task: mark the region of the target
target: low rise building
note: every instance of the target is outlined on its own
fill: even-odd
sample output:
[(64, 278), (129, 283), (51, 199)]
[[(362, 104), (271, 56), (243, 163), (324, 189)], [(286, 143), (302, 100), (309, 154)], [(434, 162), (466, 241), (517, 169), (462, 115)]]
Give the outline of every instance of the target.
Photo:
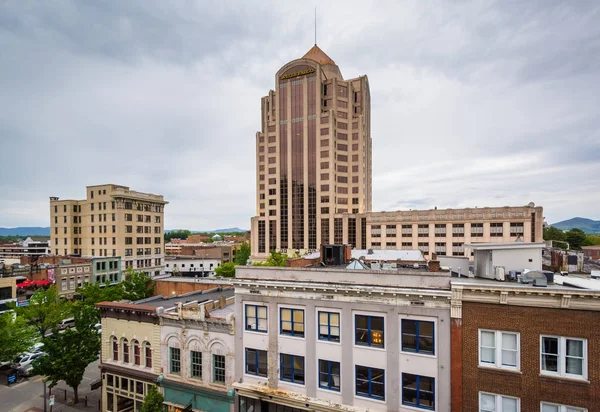
[(236, 398), (237, 410), (245, 412), (288, 411), (413, 411), (420, 408), (437, 411), (450, 411), (450, 274), (446, 272), (429, 272), (422, 270), (370, 270), (364, 265), (349, 265), (358, 269), (346, 269), (345, 265), (341, 267), (304, 268), (238, 267), (234, 281), (236, 296)]
[(208, 277), (216, 275), (215, 274), (214, 270), (222, 264), (222, 259), (205, 259), (205, 257), (176, 255), (177, 256), (167, 256), (165, 259), (165, 273), (176, 276), (191, 277)]
[(585, 257), (587, 257), (594, 260), (600, 260), (600, 245), (595, 245), (593, 246), (583, 246), (582, 249), (584, 253)]
[(16, 302), (16, 277), (0, 277), (0, 313), (1, 313), (7, 310), (7, 303), (12, 302)]
[(30, 237), (25, 238), (27, 239), (18, 242), (0, 243), (0, 259), (7, 258), (19, 258), (27, 256), (32, 257), (38, 257), (48, 255), (50, 254), (49, 240), (34, 240)]

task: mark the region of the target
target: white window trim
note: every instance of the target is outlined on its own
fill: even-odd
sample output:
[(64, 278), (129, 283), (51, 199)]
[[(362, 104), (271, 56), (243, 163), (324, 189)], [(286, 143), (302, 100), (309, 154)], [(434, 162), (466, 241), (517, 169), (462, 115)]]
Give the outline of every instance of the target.
[[(484, 329), (479, 329), (478, 334), (478, 363), (480, 367), (494, 368), (517, 371), (520, 371), (520, 333), (512, 331), (504, 331)], [(516, 335), (517, 339), (517, 347), (516, 366), (504, 365), (502, 363), (502, 335), (503, 333)], [(495, 337), (495, 363), (493, 364), (485, 362), (482, 362), (481, 355), (481, 338), (482, 332), (494, 333)]]
[[(579, 380), (587, 380), (588, 372), (588, 365), (587, 342), (586, 338), (569, 337), (552, 335), (540, 335), (539, 357), (540, 363), (540, 374), (547, 376), (564, 377)], [(583, 356), (582, 375), (572, 374), (566, 372), (566, 339), (583, 341)], [(558, 345), (558, 372), (547, 371), (542, 369), (543, 365), (542, 351), (543, 347), (543, 338), (556, 338), (559, 340)]]
[[(400, 350), (402, 354), (413, 356), (419, 356), (431, 358), (438, 358), (438, 318), (434, 317), (419, 316), (400, 314), (399, 317), (399, 328)], [(402, 349), (402, 320), (410, 320), (419, 321), (430, 322), (434, 324), (434, 354), (416, 353), (418, 352), (404, 351)], [(437, 386), (437, 379), (436, 384)]]
[(575, 410), (579, 412), (588, 412), (588, 409), (566, 405), (559, 404), (548, 402), (541, 402), (540, 405), (540, 411), (543, 412), (543, 406), (554, 406), (559, 408), (559, 412), (567, 412), (567, 408), (569, 408)]
[(497, 412), (501, 412), (502, 410), (502, 405), (501, 401), (503, 398), (514, 399), (517, 401), (517, 412), (520, 412), (520, 398), (516, 397), (497, 394), (493, 393), (479, 391), (478, 402), (478, 410), (481, 411), (481, 394), (485, 395), (494, 396), (495, 398), (495, 408)]
[[(316, 342), (318, 344), (322, 343), (328, 345), (334, 345), (341, 346), (342, 334), (342, 310), (338, 308), (315, 307), (315, 323), (317, 330)], [(319, 329), (320, 325), (319, 312), (324, 312), (337, 313), (339, 316), (339, 323), (340, 334), (339, 338), (340, 338), (338, 342), (333, 341), (321, 340), (319, 338)], [(318, 365), (318, 359), (317, 362)]]

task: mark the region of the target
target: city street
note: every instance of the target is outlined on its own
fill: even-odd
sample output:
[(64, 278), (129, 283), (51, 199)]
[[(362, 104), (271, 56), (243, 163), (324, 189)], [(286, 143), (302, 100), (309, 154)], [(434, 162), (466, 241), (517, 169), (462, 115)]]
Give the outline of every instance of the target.
[[(43, 382), (41, 376), (33, 376), (25, 379), (18, 383), (7, 386), (7, 376), (11, 369), (2, 369), (0, 372), (0, 407), (2, 411), (19, 412), (40, 412), (44, 410), (43, 399)], [(98, 368), (98, 360), (89, 365), (86, 370), (83, 380), (79, 388), (79, 394), (80, 404), (71, 406), (66, 404), (73, 398), (73, 391), (64, 382), (60, 382), (52, 391), (55, 396), (55, 402), (51, 412), (94, 411), (98, 411), (101, 388), (91, 391), (90, 384), (100, 378), (100, 372)], [(88, 399), (88, 404), (86, 407), (84, 402), (86, 395)], [(67, 391), (67, 400), (65, 400), (65, 388)], [(50, 406), (47, 406), (47, 412), (51, 411)]]

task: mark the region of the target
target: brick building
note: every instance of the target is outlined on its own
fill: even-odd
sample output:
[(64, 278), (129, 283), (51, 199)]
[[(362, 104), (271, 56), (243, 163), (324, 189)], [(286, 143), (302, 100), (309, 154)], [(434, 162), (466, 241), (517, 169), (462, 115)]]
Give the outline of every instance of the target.
[(480, 279), (459, 279), (452, 282), (451, 320), (452, 386), (452, 411), (500, 411), (586, 412), (597, 411), (600, 404), (600, 330), (589, 326), (600, 321), (600, 292), (552, 286), (541, 288), (514, 283), (502, 283)]
[(584, 253), (585, 257), (587, 257), (596, 260), (600, 260), (600, 245), (595, 245), (593, 246), (583, 246), (582, 249)]

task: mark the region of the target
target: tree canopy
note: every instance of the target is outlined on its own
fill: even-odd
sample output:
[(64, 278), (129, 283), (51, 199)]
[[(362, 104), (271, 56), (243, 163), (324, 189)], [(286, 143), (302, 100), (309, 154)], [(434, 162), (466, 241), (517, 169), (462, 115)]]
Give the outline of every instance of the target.
[(55, 285), (51, 285), (48, 289), (40, 289), (30, 298), (28, 306), (19, 306), (11, 305), (12, 309), (16, 312), (18, 317), (22, 317), (39, 332), (42, 337), (45, 336), (46, 332), (55, 327), (63, 320), (71, 316), (72, 304), (61, 298)]
[(544, 240), (550, 240), (563, 242), (567, 243), (559, 243), (556, 245), (565, 249), (568, 242), (570, 249), (579, 250), (583, 246), (600, 245), (600, 236), (587, 234), (580, 229), (576, 228), (564, 232), (552, 226), (550, 226), (546, 228), (545, 227), (543, 235)]
[(251, 248), (249, 243), (245, 242), (243, 242), (240, 247), (236, 254), (235, 260), (235, 264), (240, 265), (246, 265), (247, 262), (250, 257), (251, 253)]
[(273, 251), (271, 251), (269, 258), (264, 262), (257, 262), (253, 263), (253, 266), (272, 266), (285, 267), (287, 262), (288, 256), (285, 254), (279, 252)]
[(163, 408), (164, 396), (160, 393), (155, 385), (151, 385), (148, 392), (144, 399), (143, 406), (142, 404), (141, 412), (163, 412)]
[(135, 271), (130, 267), (126, 272), (125, 280), (121, 282), (120, 286), (123, 288), (123, 299), (127, 299), (133, 301), (147, 298), (153, 296), (155, 287), (151, 277), (144, 272), (139, 271)]
[(186, 239), (192, 234), (191, 231), (187, 230), (174, 230), (176, 231), (165, 232), (164, 236), (165, 242), (169, 242), (170, 240), (174, 238), (181, 239)]
[(235, 277), (235, 264), (233, 263), (224, 263), (215, 269), (215, 273), (217, 276), (230, 277)]
[(15, 316), (15, 312), (6, 312), (0, 314), (0, 361), (10, 361), (20, 354), (30, 350), (38, 336), (36, 329), (30, 326), (25, 318), (19, 316)]
[(111, 302), (118, 301), (123, 299), (124, 291), (122, 286), (118, 284), (116, 285), (110, 285), (107, 283), (104, 285), (97, 283), (88, 283), (77, 289), (77, 293), (81, 296), (83, 304), (89, 305), (93, 307), (96, 303), (103, 302)]

